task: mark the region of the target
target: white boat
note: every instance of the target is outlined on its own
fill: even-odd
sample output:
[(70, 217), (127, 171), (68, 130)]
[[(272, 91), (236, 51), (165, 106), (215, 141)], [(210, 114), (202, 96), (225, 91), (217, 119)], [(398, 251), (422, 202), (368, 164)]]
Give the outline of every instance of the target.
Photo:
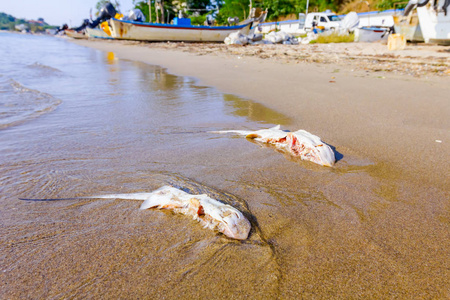
[(354, 30), (355, 38), (355, 42), (374, 42), (383, 40), (387, 40), (390, 32), (390, 29), (385, 27), (360, 27), (362, 28), (357, 28)]
[(183, 25), (179, 25), (152, 23), (119, 20), (114, 18), (110, 19), (111, 31), (111, 36), (116, 39), (140, 40), (145, 41), (176, 41), (199, 42), (223, 42), (228, 35), (235, 32), (240, 31), (244, 34), (248, 34), (253, 22), (258, 21), (255, 19), (250, 19), (245, 21), (241, 24), (233, 26), (205, 26)]
[(273, 31), (281, 31), (295, 35), (305, 34), (306, 32), (304, 28), (305, 22), (305, 14), (301, 13), (298, 20), (289, 20), (277, 22), (267, 22), (259, 24), (255, 29), (255, 33), (261, 33), (265, 34), (269, 33)]
[(450, 45), (450, 14), (447, 10), (449, 7), (450, 2), (448, 0), (444, 1), (434, 0), (425, 0), (422, 4), (425, 2), (424, 6), (417, 5), (417, 13), (419, 20), (423, 37), (426, 43), (435, 43), (439, 44)]
[(97, 28), (92, 28), (86, 27), (85, 31), (86, 31), (87, 36), (90, 38), (110, 39), (112, 39), (113, 38), (106, 33), (106, 32), (101, 29)]
[(65, 34), (69, 37), (76, 39), (85, 39), (89, 38), (83, 33), (85, 32), (78, 32), (74, 30), (70, 29), (66, 29), (65, 31), (64, 29)]
[(390, 27), (394, 26), (394, 21), (393, 17), (398, 11), (394, 9), (390, 9), (392, 10), (377, 11), (373, 11), (360, 13), (357, 14), (359, 18), (360, 22), (359, 23), (359, 27)]

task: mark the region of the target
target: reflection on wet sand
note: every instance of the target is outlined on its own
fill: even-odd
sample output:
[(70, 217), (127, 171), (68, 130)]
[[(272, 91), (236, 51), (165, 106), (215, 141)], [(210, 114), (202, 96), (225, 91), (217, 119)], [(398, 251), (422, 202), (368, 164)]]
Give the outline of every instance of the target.
[(263, 105), (249, 100), (245, 100), (240, 97), (234, 95), (228, 94), (224, 94), (223, 98), (226, 104), (233, 108), (234, 111), (232, 113), (237, 116), (246, 117), (250, 120), (258, 122), (262, 121), (273, 124), (287, 125), (291, 123), (290, 118), (276, 111), (269, 109)]

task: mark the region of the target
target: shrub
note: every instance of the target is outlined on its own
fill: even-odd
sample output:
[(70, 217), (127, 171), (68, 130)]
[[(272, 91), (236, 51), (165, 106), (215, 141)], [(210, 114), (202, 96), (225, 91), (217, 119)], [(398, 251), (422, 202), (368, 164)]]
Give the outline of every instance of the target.
[(328, 35), (318, 35), (317, 39), (310, 42), (319, 43), (346, 43), (353, 42), (354, 40), (354, 34), (349, 34), (341, 35), (337, 33), (332, 33)]

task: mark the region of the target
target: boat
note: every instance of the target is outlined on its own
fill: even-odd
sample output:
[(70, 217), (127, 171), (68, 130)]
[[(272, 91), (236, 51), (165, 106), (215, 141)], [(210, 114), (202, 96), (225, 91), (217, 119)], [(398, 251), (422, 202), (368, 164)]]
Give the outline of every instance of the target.
[(358, 13), (357, 14), (359, 18), (359, 27), (390, 27), (394, 26), (394, 19), (393, 19), (398, 10), (394, 9), (389, 9), (391, 10), (377, 11), (372, 11), (368, 12)]
[(253, 23), (258, 21), (259, 18), (248, 19), (240, 24), (232, 26), (200, 26), (190, 25), (190, 20), (182, 18), (174, 18), (174, 24), (166, 24), (139, 22), (127, 20), (120, 20), (112, 17), (109, 21), (111, 26), (111, 36), (116, 39), (148, 41), (174, 41), (197, 42), (223, 42), (228, 35), (239, 31), (247, 35)]
[[(416, 9), (422, 33), (425, 43), (435, 43), (445, 45), (450, 45), (450, 12), (446, 12), (450, 4), (450, 1), (426, 0), (419, 4), (418, 4)], [(443, 2), (442, 6), (439, 5)]]
[(378, 41), (387, 40), (390, 32), (390, 28), (384, 27), (359, 27), (361, 28), (357, 28), (354, 30), (355, 38), (355, 42), (374, 42)]
[(412, 42), (425, 42), (422, 33), (421, 28), (418, 17), (417, 12), (415, 12), (407, 16), (399, 15), (394, 15), (394, 28), (396, 33), (404, 36), (407, 41)]
[(84, 34), (84, 32), (79, 32), (75, 30), (71, 29), (67, 29), (63, 31), (67, 36), (76, 39), (86, 39), (88, 38), (87, 35)]
[(299, 19), (295, 20), (290, 20), (275, 22), (269, 22), (261, 23), (259, 26), (255, 27), (255, 33), (260, 33), (265, 34), (269, 33), (273, 31), (281, 31), (295, 35), (305, 34), (306, 32), (304, 28), (305, 22), (305, 14), (299, 14)]
[(112, 39), (113, 38), (104, 31), (104, 30), (97, 28), (92, 28), (86, 27), (85, 32), (86, 30), (86, 35), (90, 38), (110, 39)]

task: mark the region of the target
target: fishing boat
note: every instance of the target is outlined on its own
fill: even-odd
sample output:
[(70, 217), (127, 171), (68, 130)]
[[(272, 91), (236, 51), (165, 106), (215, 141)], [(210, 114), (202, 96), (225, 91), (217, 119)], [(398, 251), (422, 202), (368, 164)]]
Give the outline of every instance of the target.
[(387, 40), (390, 32), (390, 28), (384, 27), (359, 27), (361, 28), (357, 28), (354, 30), (355, 38), (355, 42), (375, 42), (385, 40)]
[(407, 16), (399, 15), (394, 15), (394, 28), (396, 33), (404, 36), (407, 41), (412, 42), (424, 42), (420, 24), (418, 19), (417, 12), (415, 12)]
[(97, 28), (92, 28), (86, 27), (85, 31), (86, 31), (87, 36), (90, 38), (110, 39), (112, 39), (112, 37), (107, 34), (104, 30)]
[(449, 2), (445, 1), (443, 5), (447, 5), (447, 7), (438, 7), (438, 0), (430, 0), (426, 5), (421, 7), (417, 7), (417, 13), (419, 20), (423, 36), (426, 43), (435, 43), (449, 45), (450, 43), (450, 13), (447, 12)]
[(83, 33), (85, 32), (79, 32), (75, 30), (71, 29), (68, 29), (64, 30), (64, 32), (67, 36), (76, 39), (85, 39), (89, 38)]
[(449, 0), (440, 1), (438, 0), (410, 0), (405, 9), (404, 15), (407, 16), (416, 8), (421, 30), (425, 43), (434, 43), (446, 45), (450, 45), (450, 12), (447, 11), (450, 4)]
[(174, 24), (149, 23), (126, 20), (121, 20), (114, 18), (110, 18), (111, 32), (111, 36), (116, 39), (138, 40), (145, 41), (175, 41), (198, 42), (223, 42), (228, 35), (239, 31), (247, 35), (253, 23), (259, 19), (251, 18), (237, 25), (231, 26), (198, 26), (187, 24), (185, 24), (178, 19), (174, 20)]

